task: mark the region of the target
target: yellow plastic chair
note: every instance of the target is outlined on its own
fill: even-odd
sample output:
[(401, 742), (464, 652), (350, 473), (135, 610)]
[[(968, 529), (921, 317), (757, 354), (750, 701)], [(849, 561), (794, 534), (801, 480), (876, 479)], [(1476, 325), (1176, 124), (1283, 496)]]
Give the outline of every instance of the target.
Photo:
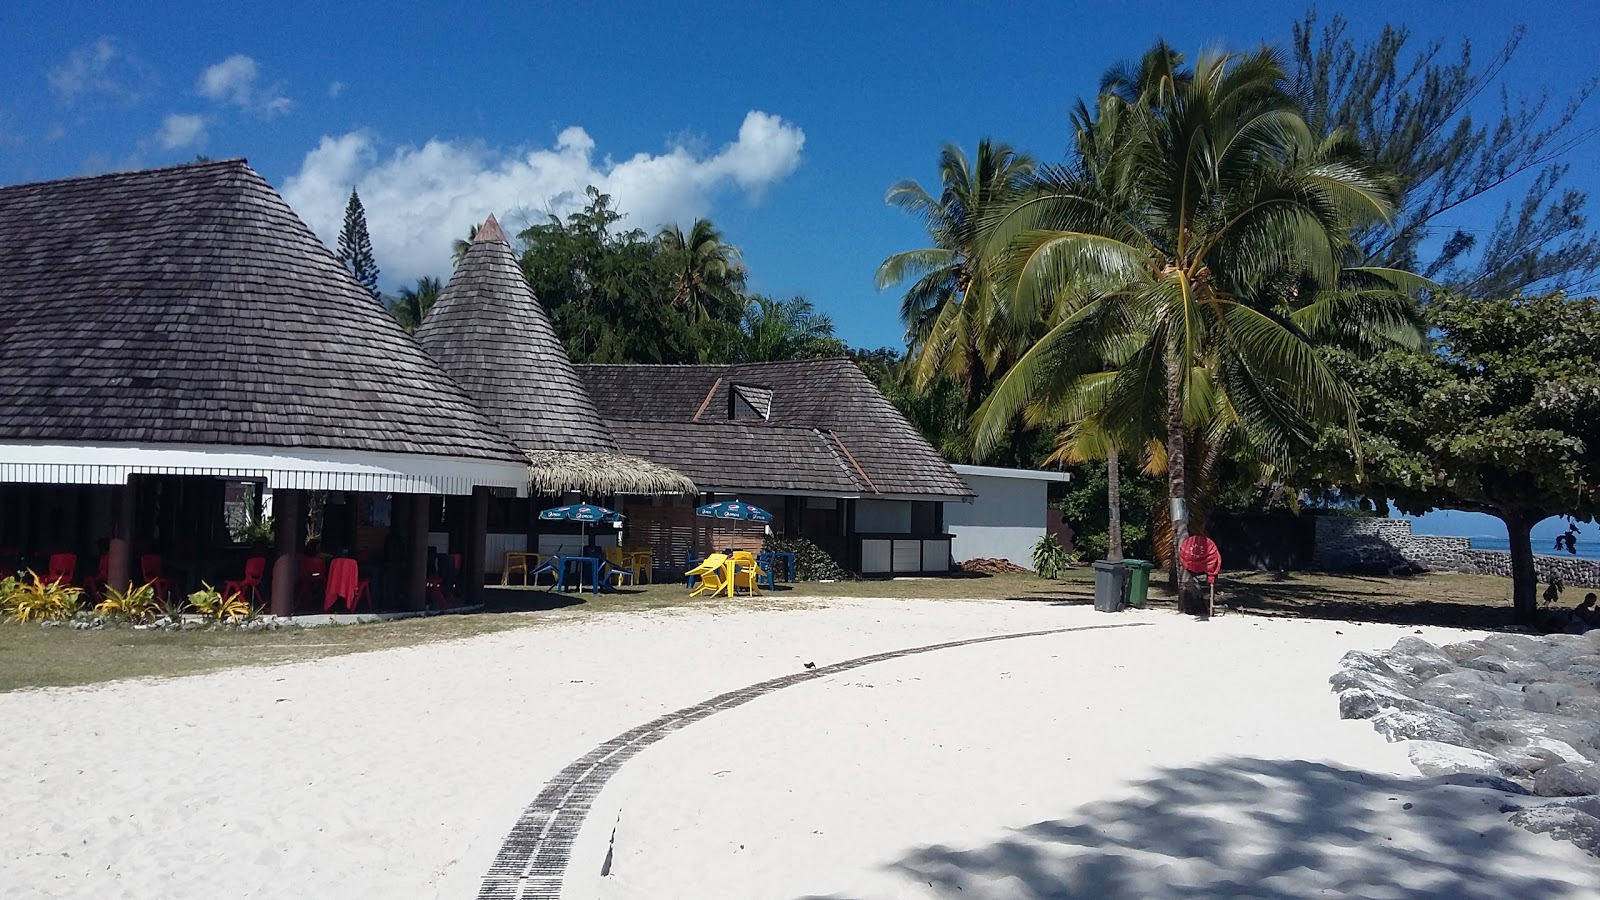
[(613, 568), (609, 575), (615, 579), (615, 586), (621, 586), (626, 578), (626, 584), (632, 585), (637, 584), (636, 571), (630, 564), (629, 554), (625, 553), (620, 547), (607, 547), (604, 551), (605, 558)]
[(506, 551), (502, 571), (501, 586), (508, 586), (510, 577), (513, 573), (520, 574), (523, 586), (527, 586), (531, 559), (532, 567), (537, 567), (541, 557), (539, 553), (524, 551)]
[(624, 549), (624, 554), (630, 561), (628, 568), (632, 569), (635, 574), (635, 582), (639, 584), (653, 583), (652, 569), (653, 565), (653, 549), (646, 547)]
[(731, 597), (733, 588), (731, 575), (732, 561), (724, 554), (718, 553), (709, 556), (693, 569), (684, 574), (686, 578), (691, 577), (699, 579), (699, 583), (691, 592), (692, 597), (708, 592), (712, 597), (724, 593)]
[(767, 575), (760, 567), (753, 553), (746, 551), (734, 551), (731, 561), (733, 568), (731, 588), (735, 591), (743, 589), (753, 596), (760, 594), (759, 581)]

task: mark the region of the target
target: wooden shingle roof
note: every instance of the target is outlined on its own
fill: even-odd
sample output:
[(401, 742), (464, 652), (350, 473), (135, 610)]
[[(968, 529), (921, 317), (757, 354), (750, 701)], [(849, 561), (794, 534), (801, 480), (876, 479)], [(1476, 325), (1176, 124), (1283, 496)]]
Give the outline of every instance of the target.
[(527, 451), (616, 452), (617, 445), (601, 421), (582, 380), (578, 377), (545, 311), (535, 297), (497, 221), (491, 216), (480, 229), (442, 294), (416, 334), (421, 345), (516, 445)]
[[(735, 365), (582, 365), (577, 367), (622, 448), (683, 471), (704, 489), (725, 486), (775, 490), (814, 490), (830, 493), (969, 497), (972, 490), (851, 360), (836, 358)], [(751, 414), (765, 406), (765, 417)]]
[(0, 442), (215, 444), (400, 453), (506, 461), (519, 457), (462, 392), (352, 277), (273, 189), (241, 159), (0, 188)]

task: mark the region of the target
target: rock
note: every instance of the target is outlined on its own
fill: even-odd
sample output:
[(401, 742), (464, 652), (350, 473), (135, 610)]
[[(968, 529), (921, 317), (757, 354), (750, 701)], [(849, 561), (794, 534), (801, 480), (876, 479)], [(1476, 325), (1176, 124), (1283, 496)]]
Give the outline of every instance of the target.
[(1520, 634), (1498, 633), (1489, 635), (1483, 641), (1492, 651), (1509, 660), (1527, 661), (1536, 659), (1540, 653), (1546, 650), (1548, 646), (1541, 637)]
[(1590, 721), (1600, 722), (1600, 696), (1579, 694), (1579, 695), (1558, 701), (1557, 708), (1558, 714)]
[(1578, 692), (1576, 688), (1567, 684), (1545, 682), (1529, 684), (1523, 688), (1524, 700), (1524, 707), (1531, 711), (1552, 714), (1556, 713), (1560, 700), (1577, 696)]
[(1340, 714), (1341, 719), (1371, 718), (1386, 710), (1426, 711), (1430, 708), (1425, 703), (1384, 685), (1374, 679), (1367, 683), (1359, 683), (1341, 690), (1338, 695)]
[(1584, 765), (1590, 761), (1583, 753), (1565, 742), (1544, 738), (1536, 738), (1525, 744), (1513, 747), (1505, 747), (1497, 754), (1499, 758), (1532, 774), (1554, 765), (1565, 763)]
[(1436, 741), (1466, 747), (1471, 743), (1467, 733), (1465, 720), (1435, 708), (1428, 711), (1388, 709), (1370, 717), (1374, 727), (1390, 741), (1413, 740)]
[(1476, 738), (1507, 746), (1527, 746), (1542, 738), (1565, 742), (1581, 752), (1600, 749), (1600, 725), (1566, 717), (1512, 709), (1492, 709), (1483, 711), (1478, 720), (1467, 729)]
[(1546, 834), (1555, 839), (1569, 841), (1593, 855), (1600, 856), (1600, 818), (1572, 806), (1552, 804), (1521, 809), (1509, 818), (1512, 823), (1538, 834)]
[(1453, 671), (1456, 667), (1456, 661), (1443, 650), (1427, 641), (1413, 636), (1407, 636), (1400, 639), (1389, 652), (1388, 657), (1391, 667), (1406, 670), (1417, 679), (1427, 679), (1443, 673)]
[(1364, 672), (1385, 679), (1406, 681), (1406, 677), (1389, 663), (1382, 655), (1366, 651), (1354, 650), (1346, 653), (1339, 661), (1339, 673), (1348, 672)]
[(1600, 764), (1590, 763), (1582, 764), (1560, 763), (1548, 767), (1539, 772), (1533, 783), (1534, 792), (1540, 796), (1557, 797), (1568, 797), (1600, 794)]
[(1491, 654), (1487, 654), (1463, 661), (1462, 665), (1469, 668), (1498, 673), (1508, 673), (1510, 660), (1502, 656)]
[(1415, 691), (1416, 699), (1459, 715), (1472, 716), (1475, 710), (1485, 710), (1510, 705), (1520, 708), (1525, 707), (1526, 699), (1521, 691), (1497, 684), (1491, 680), (1474, 681), (1469, 679), (1452, 677), (1452, 675), (1483, 675), (1487, 673), (1474, 672), (1447, 673), (1426, 682)]
[(1510, 779), (1528, 777), (1528, 772), (1487, 753), (1441, 742), (1424, 740), (1408, 741), (1407, 753), (1411, 761), (1422, 774), (1429, 777), (1459, 773), (1492, 775)]
[(1529, 660), (1511, 660), (1506, 663), (1507, 674), (1510, 679), (1524, 684), (1539, 681), (1547, 680), (1553, 672), (1548, 666), (1540, 662)]
[(1457, 661), (1458, 665), (1492, 652), (1490, 648), (1479, 639), (1446, 645), (1440, 649)]

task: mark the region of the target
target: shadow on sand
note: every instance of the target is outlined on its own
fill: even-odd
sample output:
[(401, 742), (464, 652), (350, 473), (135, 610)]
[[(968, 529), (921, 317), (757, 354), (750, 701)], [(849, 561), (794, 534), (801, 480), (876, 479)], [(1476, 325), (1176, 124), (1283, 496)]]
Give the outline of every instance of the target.
[[(891, 866), (915, 896), (961, 897), (970, 900), (1154, 897), (1189, 898), (1236, 897), (1287, 898), (1318, 896), (1486, 898), (1582, 896), (1588, 888), (1540, 875), (1539, 866), (1512, 845), (1513, 838), (1527, 838), (1498, 812), (1503, 803), (1518, 801), (1472, 776), (1408, 779), (1345, 770), (1311, 762), (1233, 758), (1209, 767), (1168, 769), (1124, 800), (1086, 804), (1074, 816), (1015, 829), (1005, 840), (965, 850), (937, 845), (918, 848)], [(806, 899), (843, 900), (842, 895)]]

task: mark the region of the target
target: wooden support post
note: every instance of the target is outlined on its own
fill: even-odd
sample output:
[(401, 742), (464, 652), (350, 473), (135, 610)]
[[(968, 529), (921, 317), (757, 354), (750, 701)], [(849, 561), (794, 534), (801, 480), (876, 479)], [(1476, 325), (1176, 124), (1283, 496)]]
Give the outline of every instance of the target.
[(487, 566), (486, 551), (487, 524), (490, 488), (476, 485), (470, 498), (466, 520), (466, 537), (463, 549), (463, 572), (457, 575), (462, 585), (464, 600), (467, 605), (481, 605), (484, 600), (485, 571)]
[(426, 598), (425, 582), (427, 577), (429, 518), (429, 496), (420, 494), (403, 495), (408, 506), (406, 546), (407, 550), (401, 594), (405, 609), (412, 611), (421, 611), (425, 608)]
[(125, 483), (114, 488), (112, 507), (112, 531), (108, 546), (107, 587), (114, 587), (120, 590), (126, 589), (132, 581), (132, 541), (137, 501), (137, 492), (133, 476), (129, 476)]
[(304, 518), (304, 491), (280, 489), (274, 492), (273, 509), (275, 539), (277, 556), (273, 566), (271, 589), (271, 610), (275, 616), (292, 616), (295, 611), (295, 596), (299, 580), (299, 559), (302, 541), (302, 529)]

